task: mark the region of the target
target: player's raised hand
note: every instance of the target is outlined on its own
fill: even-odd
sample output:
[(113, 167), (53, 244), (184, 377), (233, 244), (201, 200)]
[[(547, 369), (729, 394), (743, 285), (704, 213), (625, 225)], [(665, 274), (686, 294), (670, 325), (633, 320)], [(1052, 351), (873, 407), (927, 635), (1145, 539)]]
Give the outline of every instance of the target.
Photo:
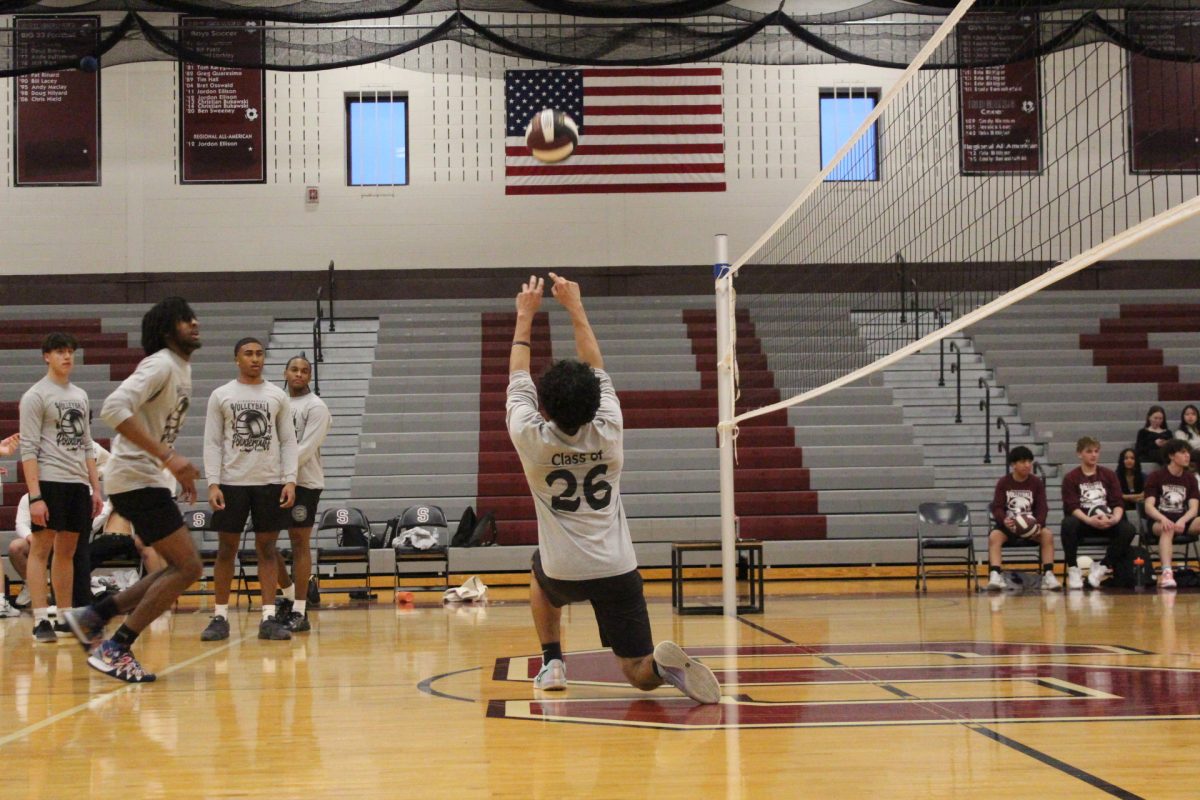
[(540, 307), (544, 291), (544, 279), (531, 274), (528, 283), (523, 283), (521, 291), (516, 298), (516, 309), (518, 313), (531, 315), (537, 312)]
[(550, 271), (549, 276), (553, 282), (551, 290), (552, 294), (565, 308), (570, 309), (581, 307), (582, 303), (580, 287), (578, 283), (569, 280)]
[(20, 443), (20, 434), (16, 433), (0, 440), (0, 456), (10, 456), (16, 453)]

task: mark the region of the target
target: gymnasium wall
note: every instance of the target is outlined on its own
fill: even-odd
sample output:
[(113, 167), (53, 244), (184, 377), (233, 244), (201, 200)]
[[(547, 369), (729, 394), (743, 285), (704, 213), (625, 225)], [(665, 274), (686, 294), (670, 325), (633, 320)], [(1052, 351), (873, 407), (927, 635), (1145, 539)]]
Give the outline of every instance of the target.
[[(775, 67), (724, 65), (727, 193), (505, 197), (503, 186), (504, 69), (536, 67), (442, 42), (386, 64), (315, 73), (267, 73), (268, 183), (248, 186), (178, 186), (178, 79), (174, 62), (156, 62), (109, 67), (102, 71), (102, 187), (16, 189), (12, 185), (12, 81), (0, 81), (0, 126), (5, 138), (0, 154), (0, 276), (51, 274), (172, 273), (320, 270), (333, 258), (341, 270), (499, 268), (563, 265), (637, 269), (711, 264), (713, 233), (728, 232), (735, 257), (770, 224), (818, 169), (818, 90), (836, 86), (888, 87), (897, 72), (854, 66)], [(344, 93), (379, 89), (409, 93), (411, 185), (404, 187), (346, 187)], [(1186, 258), (1194, 254), (1200, 235), (1178, 232), (1128, 254), (1137, 258)], [(305, 205), (305, 188), (319, 187), (320, 204)]]

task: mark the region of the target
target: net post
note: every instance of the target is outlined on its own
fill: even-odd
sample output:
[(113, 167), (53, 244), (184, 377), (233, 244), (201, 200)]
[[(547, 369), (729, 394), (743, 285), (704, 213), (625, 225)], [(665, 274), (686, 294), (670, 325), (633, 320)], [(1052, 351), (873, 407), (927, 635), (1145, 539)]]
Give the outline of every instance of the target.
[(734, 336), (734, 296), (728, 258), (728, 239), (726, 234), (719, 234), (715, 238), (715, 254), (714, 271), (716, 300), (718, 416), (719, 420), (718, 437), (719, 449), (722, 575), (722, 599), (723, 613), (730, 617), (737, 616), (734, 486), (733, 418), (735, 409), (734, 396), (734, 363), (736, 355), (733, 348)]

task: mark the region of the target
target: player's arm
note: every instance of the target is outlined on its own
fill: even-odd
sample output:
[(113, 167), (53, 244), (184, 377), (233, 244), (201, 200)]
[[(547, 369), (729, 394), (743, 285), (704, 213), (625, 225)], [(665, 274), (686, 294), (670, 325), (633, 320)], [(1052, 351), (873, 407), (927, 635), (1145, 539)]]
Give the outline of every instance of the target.
[(299, 449), (289, 401), (285, 395), (280, 401), (280, 406), (276, 415), (276, 428), (279, 440), (282, 465), (282, 477), (284, 485), (280, 497), (280, 508), (292, 508), (295, 500), (295, 487), (297, 478)]
[(17, 453), (20, 443), (21, 437), (20, 433), (16, 433), (0, 440), (0, 457), (8, 457)]
[(25, 480), (30, 499), (30, 511), (33, 522), (40, 526), (47, 526), (48, 509), (41, 497), (39, 474), (37, 459), (40, 447), (42, 417), (44, 410), (44, 404), (41, 396), (31, 391), (22, 396), (19, 406), (20, 450)]
[(591, 327), (583, 306), (579, 284), (550, 272), (549, 275), (553, 282), (551, 292), (569, 314), (573, 327), (577, 356), (582, 361), (597, 369), (603, 369), (604, 365), (598, 342)]
[(307, 463), (318, 454), (332, 424), (332, 415), (324, 404), (314, 404), (310, 410), (303, 437), (298, 441), (298, 467)]
[(516, 299), (516, 308), (517, 316), (510, 353), (510, 375), (515, 372), (524, 371), (528, 372), (530, 368), (532, 338), (532, 324), (535, 316), (540, 307), (544, 289), (544, 279), (531, 275), (529, 282), (523, 283), (522, 288)]

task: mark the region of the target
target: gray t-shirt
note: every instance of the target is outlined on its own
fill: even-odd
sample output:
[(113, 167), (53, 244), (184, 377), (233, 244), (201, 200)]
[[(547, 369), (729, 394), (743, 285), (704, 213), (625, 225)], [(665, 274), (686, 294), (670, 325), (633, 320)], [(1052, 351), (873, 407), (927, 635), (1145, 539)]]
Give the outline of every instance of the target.
[(520, 458), (533, 497), (538, 520), (539, 546), (544, 571), (549, 577), (561, 580), (589, 580), (622, 574), (638, 568), (620, 493), (620, 481), (623, 462), (623, 417), (610, 377), (602, 370), (593, 370), (600, 381), (601, 401), (595, 419), (569, 436), (539, 414), (536, 386), (527, 371), (512, 372), (507, 392), (507, 429)]
[[(141, 360), (134, 372), (104, 401), (100, 417), (113, 428), (134, 417), (153, 439), (168, 446), (174, 445), (189, 408), (191, 389), (191, 370), (189, 362), (169, 349), (165, 348)], [(164, 488), (174, 492), (175, 480), (169, 473), (165, 473), (157, 458), (118, 434), (113, 441), (112, 456), (104, 470), (104, 489), (110, 495), (145, 488)]]
[(22, 461), (37, 461), (39, 481), (90, 484), (86, 462), (92, 452), (89, 403), (86, 392), (73, 384), (60, 385), (47, 376), (36, 383), (22, 396), (19, 406)]
[(289, 398), (298, 445), (298, 462), (297, 485), (312, 489), (323, 489), (325, 484), (320, 448), (332, 424), (332, 418), (328, 407), (320, 397), (310, 391), (305, 395)]
[(297, 477), (297, 440), (288, 397), (280, 388), (270, 383), (247, 384), (234, 380), (214, 390), (208, 403), (204, 440), (204, 466), (208, 483), (242, 486), (294, 483)]

